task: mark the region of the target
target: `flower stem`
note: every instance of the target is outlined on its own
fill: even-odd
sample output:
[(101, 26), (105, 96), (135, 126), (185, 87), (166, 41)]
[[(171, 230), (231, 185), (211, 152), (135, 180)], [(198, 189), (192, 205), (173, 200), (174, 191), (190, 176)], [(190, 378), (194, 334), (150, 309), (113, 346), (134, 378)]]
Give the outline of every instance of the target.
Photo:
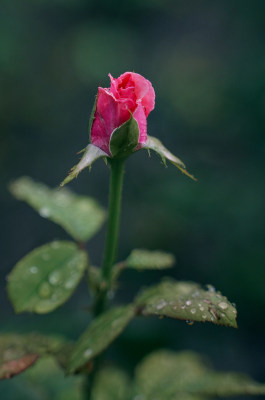
[(111, 280), (111, 275), (113, 264), (114, 264), (117, 250), (119, 231), (119, 226), (121, 203), (122, 188), (124, 169), (124, 159), (110, 159), (111, 173), (110, 183), (109, 204), (109, 211), (107, 229), (107, 233), (105, 245), (104, 255), (102, 267), (102, 276), (107, 283), (109, 284)]
[[(112, 277), (112, 270), (115, 260), (118, 243), (121, 202), (122, 188), (125, 159), (110, 159), (109, 162), (111, 169), (108, 216), (107, 229), (103, 261), (101, 271), (101, 275), (103, 287), (99, 292), (95, 300), (93, 311), (94, 317), (96, 317), (104, 311), (106, 307), (108, 291), (111, 285)], [(84, 390), (86, 400), (90, 400), (95, 377), (99, 368), (100, 358), (98, 358), (93, 362), (95, 363), (93, 371), (86, 379)]]
[(102, 267), (101, 271), (102, 281), (104, 284), (104, 289), (99, 294), (94, 309), (94, 314), (97, 315), (101, 313), (105, 309), (107, 300), (107, 293), (111, 286), (112, 274), (112, 270), (115, 260), (117, 250), (119, 233), (119, 227), (121, 203), (122, 189), (125, 159), (120, 159), (109, 159), (109, 163), (111, 168), (109, 199), (109, 205), (108, 216), (107, 229), (104, 253)]

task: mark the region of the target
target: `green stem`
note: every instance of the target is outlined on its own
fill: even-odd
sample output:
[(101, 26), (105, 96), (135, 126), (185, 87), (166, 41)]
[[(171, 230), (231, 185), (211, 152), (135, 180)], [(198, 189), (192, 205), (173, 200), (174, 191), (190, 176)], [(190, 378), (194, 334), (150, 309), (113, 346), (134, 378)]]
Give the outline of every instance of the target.
[[(115, 260), (117, 250), (119, 233), (119, 226), (121, 203), (122, 188), (124, 169), (124, 165), (125, 159), (109, 159), (109, 163), (111, 168), (108, 217), (106, 238), (101, 272), (103, 287), (96, 298), (93, 311), (95, 317), (102, 313), (105, 310), (107, 301), (107, 295), (111, 286), (112, 276), (112, 270)], [(85, 397), (87, 400), (91, 399), (92, 388), (94, 383), (95, 376), (99, 367), (100, 359), (96, 359), (93, 371), (87, 378), (84, 389)]]
[(107, 231), (102, 269), (102, 276), (109, 286), (111, 281), (112, 269), (115, 259), (117, 250), (119, 231), (119, 226), (121, 203), (122, 188), (124, 169), (124, 159), (110, 159), (111, 173), (110, 184), (109, 205), (109, 209)]
[(109, 159), (109, 162), (111, 169), (109, 200), (108, 221), (104, 253), (102, 267), (101, 271), (104, 287), (99, 294), (94, 309), (94, 314), (99, 315), (106, 307), (108, 290), (110, 289), (112, 277), (112, 270), (115, 260), (117, 249), (119, 233), (119, 227), (121, 203), (122, 189), (125, 159)]

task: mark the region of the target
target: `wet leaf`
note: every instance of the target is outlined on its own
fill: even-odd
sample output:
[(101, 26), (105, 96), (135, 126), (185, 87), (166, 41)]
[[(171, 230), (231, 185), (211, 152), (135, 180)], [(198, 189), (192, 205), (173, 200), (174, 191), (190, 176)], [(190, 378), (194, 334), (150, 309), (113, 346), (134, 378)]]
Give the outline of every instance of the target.
[(105, 211), (100, 207), (96, 201), (89, 197), (77, 195), (66, 189), (61, 190), (48, 188), (46, 185), (35, 182), (29, 177), (22, 177), (13, 182), (10, 186), (10, 191), (17, 199), (25, 201), (37, 211), (41, 216), (50, 220), (58, 224), (69, 233), (72, 237), (78, 241), (86, 241), (96, 233), (101, 227), (105, 218)]
[(192, 352), (182, 352), (176, 353), (164, 350), (161, 350), (146, 357), (136, 369), (135, 384), (137, 396), (142, 396), (147, 400), (169, 400), (177, 398), (198, 400), (207, 398), (249, 394), (265, 394), (265, 385), (257, 383), (245, 375), (232, 372), (218, 372), (213, 370), (200, 355)]
[(138, 143), (139, 135), (139, 127), (137, 122), (131, 115), (130, 119), (123, 124), (118, 128), (113, 131), (111, 137), (109, 147), (112, 157), (125, 157), (132, 153), (136, 147)]
[(183, 162), (177, 157), (170, 152), (161, 142), (160, 140), (154, 137), (150, 136), (149, 135), (146, 143), (143, 148), (154, 151), (160, 155), (165, 165), (167, 159), (169, 161), (174, 165), (184, 174), (196, 181), (197, 179), (187, 171), (185, 166)]
[(175, 261), (175, 257), (171, 254), (160, 251), (151, 251), (140, 249), (134, 249), (124, 263), (126, 268), (132, 268), (140, 270), (145, 269), (161, 269), (170, 268), (174, 265)]
[(160, 350), (149, 355), (140, 363), (136, 369), (135, 377), (136, 397), (138, 395), (141, 399), (141, 396), (147, 400), (167, 400), (176, 398), (191, 399), (189, 398), (196, 400), (201, 398), (199, 397), (189, 397), (192, 396), (186, 389), (193, 381), (202, 376), (206, 370), (201, 357), (195, 353), (191, 352), (184, 352), (176, 353), (165, 350)]
[(119, 336), (134, 316), (134, 307), (130, 305), (128, 306), (123, 306), (114, 308), (102, 314), (94, 320), (80, 338), (75, 346), (69, 363), (68, 372), (73, 373), (81, 368), (90, 360), (99, 354), (111, 344), (115, 338)]
[(57, 364), (53, 358), (49, 357), (45, 357), (38, 360), (34, 366), (26, 371), (11, 382), (6, 381), (2, 381), (0, 387), (0, 398), (4, 400), (5, 399), (20, 400), (24, 399), (29, 400), (84, 400), (83, 393), (84, 381), (82, 377), (78, 376), (65, 377), (64, 373)]
[(127, 400), (131, 399), (131, 383), (129, 378), (126, 373), (121, 370), (111, 367), (109, 367), (102, 370), (97, 374), (92, 391), (92, 400)]
[(60, 338), (46, 336), (35, 334), (15, 335), (17, 334), (0, 334), (0, 379), (8, 379), (24, 371), (33, 365), (39, 357), (48, 354), (52, 354), (57, 357), (60, 353), (61, 350), (65, 345), (64, 341)]
[(92, 165), (97, 159), (101, 158), (108, 157), (108, 154), (103, 151), (98, 147), (91, 144), (89, 144), (84, 151), (84, 153), (79, 163), (76, 165), (71, 169), (69, 174), (60, 185), (62, 187), (71, 181), (75, 178), (77, 178), (78, 174), (84, 169), (92, 166)]
[(87, 265), (87, 257), (85, 252), (79, 249), (75, 243), (66, 241), (55, 241), (35, 249), (18, 262), (8, 277), (8, 283), (7, 287), (9, 297), (17, 313), (28, 311), (42, 314), (52, 311), (61, 305), (71, 296), (82, 277)]
[(142, 291), (136, 299), (136, 304), (142, 308), (143, 315), (154, 315), (165, 316), (178, 319), (185, 320), (189, 323), (196, 321), (203, 322), (211, 322), (215, 324), (237, 328), (236, 317), (236, 309), (220, 292), (216, 292), (214, 288), (209, 285), (206, 291), (198, 284), (191, 282), (186, 282), (167, 280), (157, 285), (152, 286)]
[(17, 359), (4, 362), (0, 367), (0, 379), (8, 379), (22, 372), (32, 366), (37, 360), (39, 356), (36, 354), (28, 354), (24, 356)]

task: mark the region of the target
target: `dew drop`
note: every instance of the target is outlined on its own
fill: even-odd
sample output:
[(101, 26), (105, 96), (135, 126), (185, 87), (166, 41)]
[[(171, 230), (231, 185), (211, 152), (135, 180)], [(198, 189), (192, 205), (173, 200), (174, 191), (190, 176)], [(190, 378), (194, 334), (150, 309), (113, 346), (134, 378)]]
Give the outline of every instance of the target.
[(228, 308), (228, 304), (224, 302), (220, 302), (218, 305), (220, 308), (224, 310)]
[(50, 216), (50, 211), (48, 207), (42, 207), (39, 212), (40, 216), (46, 218)]
[(215, 287), (209, 284), (207, 285), (206, 286), (206, 287), (208, 291), (213, 293), (214, 292), (216, 291)]
[(202, 306), (199, 307), (200, 311), (204, 311), (204, 307)]
[(189, 300), (187, 300), (186, 303), (187, 306), (189, 306), (193, 303)]
[(34, 266), (31, 266), (29, 269), (30, 273), (35, 274), (38, 272), (38, 267)]
[(85, 358), (89, 358), (93, 352), (91, 348), (90, 350), (89, 348), (85, 350), (83, 354), (83, 355)]
[(202, 314), (202, 318), (205, 319), (207, 318), (207, 315), (206, 314)]
[(68, 279), (65, 283), (64, 287), (66, 288), (64, 289), (72, 289), (75, 285), (75, 280), (72, 278)]
[(61, 273), (59, 271), (56, 271), (52, 272), (49, 276), (49, 278), (48, 278), (51, 285), (57, 285), (60, 281), (61, 277)]
[(196, 312), (196, 308), (191, 308), (190, 312), (192, 313), (190, 314), (195, 314)]
[(164, 300), (163, 300), (158, 304), (157, 304), (156, 308), (158, 309), (156, 310), (161, 310), (163, 308), (167, 305), (167, 302)]
[(38, 291), (40, 297), (42, 298), (46, 298), (50, 297), (51, 292), (51, 288), (48, 282), (43, 282), (40, 287)]
[(186, 323), (191, 326), (194, 324), (194, 321), (188, 320), (186, 320)]

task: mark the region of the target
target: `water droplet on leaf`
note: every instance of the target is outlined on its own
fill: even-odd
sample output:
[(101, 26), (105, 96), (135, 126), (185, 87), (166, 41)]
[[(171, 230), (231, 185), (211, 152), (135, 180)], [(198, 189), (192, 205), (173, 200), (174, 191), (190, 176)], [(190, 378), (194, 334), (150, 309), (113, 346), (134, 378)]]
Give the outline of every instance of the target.
[(167, 302), (164, 300), (162, 300), (159, 304), (158, 303), (156, 307), (158, 311), (159, 310), (163, 308), (167, 305)]
[(50, 284), (55, 285), (56, 285), (60, 282), (61, 276), (61, 275), (60, 271), (53, 271), (49, 276), (49, 280)]
[(216, 291), (215, 287), (209, 284), (205, 286), (207, 287), (205, 288), (207, 288), (209, 292), (213, 292), (212, 293)]
[(85, 358), (89, 358), (93, 352), (92, 349), (86, 349), (83, 354), (83, 355)]
[(220, 308), (224, 310), (228, 308), (228, 304), (224, 302), (220, 302), (218, 305)]
[(38, 267), (34, 266), (31, 266), (29, 269), (30, 273), (35, 274), (38, 272)]
[(43, 282), (40, 287), (38, 292), (40, 297), (45, 298), (51, 297), (50, 296), (51, 292), (51, 288), (48, 282)]
[(39, 212), (40, 216), (46, 218), (50, 216), (50, 212), (49, 208), (45, 207), (44, 207), (42, 208), (41, 208)]

